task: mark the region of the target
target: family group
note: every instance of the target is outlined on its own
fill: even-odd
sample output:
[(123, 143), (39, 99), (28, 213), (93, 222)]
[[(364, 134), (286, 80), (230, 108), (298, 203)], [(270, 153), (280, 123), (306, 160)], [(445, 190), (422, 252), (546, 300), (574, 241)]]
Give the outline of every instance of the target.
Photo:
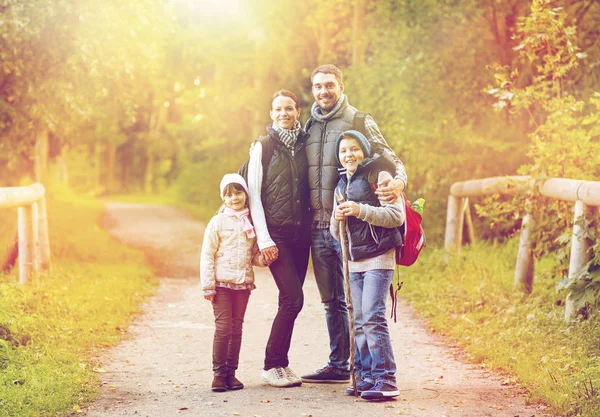
[[(349, 383), (353, 371), (357, 388), (349, 387), (345, 393), (369, 399), (391, 398), (399, 395), (396, 380), (396, 366), (386, 318), (386, 298), (395, 270), (395, 248), (403, 243), (398, 227), (405, 222), (406, 206), (401, 195), (407, 184), (407, 175), (403, 164), (390, 148), (372, 117), (351, 106), (345, 93), (342, 73), (336, 66), (328, 64), (317, 67), (311, 74), (312, 92), (315, 101), (305, 128), (299, 121), (301, 109), (298, 98), (292, 91), (282, 90), (273, 93), (270, 112), (272, 123), (267, 126), (267, 135), (253, 144), (245, 177), (237, 173), (225, 174), (219, 186), (224, 205), (207, 225), (201, 250), (200, 275), (204, 297), (212, 303), (215, 321), (212, 361), (214, 376), (211, 389), (217, 392), (240, 389), (245, 386), (234, 376), (238, 367), (244, 317), (251, 291), (255, 288), (253, 265), (269, 268), (279, 292), (278, 307), (266, 346), (262, 379), (272, 387), (297, 387), (304, 383)], [(288, 355), (295, 321), (304, 304), (303, 288), (310, 255), (328, 329), (330, 352), (327, 365), (313, 373), (299, 377), (290, 367)], [(344, 289), (343, 259), (340, 235), (346, 240), (354, 323), (354, 344), (350, 340), (350, 319)], [(350, 347), (354, 345), (354, 368), (350, 369)]]

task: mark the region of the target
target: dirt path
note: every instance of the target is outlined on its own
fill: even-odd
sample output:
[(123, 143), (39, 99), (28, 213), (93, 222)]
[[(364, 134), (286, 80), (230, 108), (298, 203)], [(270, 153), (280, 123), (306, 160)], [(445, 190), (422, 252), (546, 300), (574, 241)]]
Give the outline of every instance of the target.
[[(104, 225), (119, 240), (145, 249), (163, 278), (155, 296), (144, 306), (143, 313), (129, 329), (130, 337), (105, 355), (102, 366), (108, 372), (101, 374), (102, 384), (99, 399), (83, 414), (92, 417), (145, 416), (260, 417), (282, 416), (313, 417), (372, 417), (381, 416), (446, 417), (517, 417), (545, 416), (539, 406), (527, 406), (517, 388), (502, 385), (501, 377), (457, 360), (457, 352), (427, 332), (408, 306), (399, 304), (398, 323), (389, 325), (398, 367), (398, 380), (401, 396), (395, 401), (373, 403), (343, 395), (344, 385), (305, 384), (297, 388), (274, 388), (263, 384), (260, 377), (266, 341), (277, 306), (277, 291), (268, 269), (257, 269), (257, 290), (252, 293), (247, 313), (238, 376), (247, 387), (240, 391), (213, 394), (210, 390), (213, 317), (209, 303), (203, 299), (197, 277), (199, 251), (204, 225), (187, 218), (174, 209), (160, 206), (118, 203), (107, 203)], [(305, 285), (305, 305), (297, 321), (290, 354), (291, 366), (298, 374), (310, 372), (325, 364), (328, 353), (328, 341), (323, 311), (311, 270)]]

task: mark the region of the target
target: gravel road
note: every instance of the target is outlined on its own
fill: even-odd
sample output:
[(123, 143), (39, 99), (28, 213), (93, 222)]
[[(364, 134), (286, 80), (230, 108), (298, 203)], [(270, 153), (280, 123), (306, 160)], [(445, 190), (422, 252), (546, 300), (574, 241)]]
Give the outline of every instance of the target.
[[(143, 307), (143, 312), (130, 327), (124, 342), (106, 352), (102, 358), (100, 397), (82, 414), (92, 417), (147, 416), (258, 417), (368, 417), (391, 416), (432, 417), (547, 417), (542, 405), (526, 405), (525, 397), (518, 386), (503, 383), (504, 377), (464, 362), (460, 350), (446, 344), (443, 338), (430, 334), (408, 305), (401, 301), (398, 307), (398, 323), (390, 323), (392, 341), (398, 367), (398, 382), (401, 394), (395, 401), (371, 402), (344, 395), (345, 385), (309, 384), (294, 388), (274, 388), (263, 384), (260, 377), (266, 341), (277, 306), (277, 291), (268, 269), (257, 268), (257, 289), (252, 293), (246, 317), (238, 377), (247, 385), (244, 390), (221, 393), (211, 393), (211, 353), (214, 324), (211, 305), (204, 300), (198, 280), (199, 253), (204, 225), (187, 217), (174, 208), (163, 206), (107, 202), (102, 225), (119, 240), (144, 250), (161, 280), (156, 294)], [(310, 268), (305, 287), (305, 305), (297, 320), (290, 353), (291, 367), (300, 375), (324, 366), (328, 353), (328, 340), (323, 311), (312, 272)]]

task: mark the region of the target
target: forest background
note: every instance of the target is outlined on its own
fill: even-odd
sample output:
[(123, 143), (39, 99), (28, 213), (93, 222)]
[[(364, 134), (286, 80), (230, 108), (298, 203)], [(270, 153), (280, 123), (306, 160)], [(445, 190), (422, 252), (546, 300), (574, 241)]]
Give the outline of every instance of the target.
[[(289, 88), (302, 99), (302, 121), (306, 121), (313, 101), (309, 73), (318, 65), (331, 62), (342, 69), (349, 103), (373, 116), (387, 140), (405, 164), (409, 178), (407, 196), (426, 198), (424, 223), (429, 247), (417, 264), (405, 273), (413, 278), (402, 294), (436, 330), (460, 341), (478, 362), (506, 370), (531, 393), (531, 401), (544, 401), (563, 416), (600, 416), (600, 318), (595, 307), (600, 299), (600, 248), (596, 214), (587, 224), (586, 236), (594, 240), (592, 258), (582, 276), (566, 277), (573, 217), (571, 204), (550, 201), (540, 196), (475, 200), (477, 237), (486, 241), (449, 260), (438, 248), (442, 243), (449, 186), (456, 181), (502, 175), (531, 175), (537, 182), (552, 176), (599, 181), (600, 171), (600, 3), (596, 0), (338, 0), (322, 1), (213, 0), (0, 0), (0, 188), (42, 182), (49, 198), (52, 252), (58, 268), (31, 287), (17, 287), (13, 276), (0, 276), (0, 323), (18, 337), (0, 339), (0, 368), (13, 370), (0, 387), (7, 403), (29, 408), (7, 411), (9, 415), (39, 415), (38, 410), (66, 410), (82, 399), (80, 376), (68, 376), (72, 386), (54, 405), (37, 405), (39, 389), (21, 392), (13, 386), (28, 364), (38, 368), (38, 345), (21, 340), (52, 340), (57, 332), (47, 325), (50, 310), (56, 309), (56, 329), (66, 327), (65, 296), (98, 295), (97, 283), (110, 278), (113, 285), (133, 285), (122, 295), (145, 294), (146, 270), (133, 282), (141, 257), (105, 251), (111, 245), (95, 226), (102, 210), (97, 201), (87, 208), (89, 198), (124, 198), (171, 203), (189, 208), (206, 221), (219, 205), (218, 184), (223, 173), (235, 171), (248, 156), (249, 144), (266, 130), (272, 92)], [(534, 291), (526, 298), (511, 287), (520, 218), (534, 209), (533, 248), (537, 261)], [(564, 324), (564, 300), (567, 292), (578, 297), (584, 319), (569, 327)], [(16, 215), (8, 210), (0, 213), (0, 250), (11, 239)], [(61, 357), (75, 339), (69, 335), (46, 348), (46, 357)], [(59, 360), (50, 372), (39, 370), (50, 389), (66, 367)], [(89, 261), (110, 264), (101, 281), (88, 276)], [(41, 310), (39, 328), (33, 329), (25, 312)], [(116, 321), (120, 324), (137, 305), (137, 297)], [(99, 342), (77, 341), (85, 351)], [(130, 271), (124, 267), (123, 258), (132, 258)], [(64, 274), (65, 263), (79, 272)], [(78, 359), (72, 360), (74, 370), (81, 372)], [(97, 308), (88, 299), (81, 306)], [(94, 385), (91, 370), (85, 379)], [(99, 298), (98, 311), (107, 310)], [(68, 195), (67, 203), (55, 197)]]
[[(41, 1), (3, 0), (0, 11), (0, 186), (13, 186), (37, 180), (49, 185), (64, 184), (76, 191), (102, 196), (118, 193), (166, 193), (181, 202), (213, 210), (218, 203), (218, 182), (222, 173), (235, 171), (247, 157), (249, 143), (265, 132), (272, 92), (285, 88), (298, 93), (303, 105), (302, 121), (307, 119), (313, 101), (309, 76), (313, 68), (324, 63), (333, 63), (344, 71), (346, 92), (352, 105), (372, 114), (388, 141), (406, 165), (409, 177), (408, 197), (424, 196), (428, 204), (426, 222), (430, 244), (441, 242), (449, 185), (458, 180), (516, 173), (525, 166), (537, 166), (539, 173), (577, 178), (597, 178), (598, 159), (589, 152), (597, 141), (581, 123), (584, 117), (598, 114), (593, 101), (600, 82), (599, 39), (600, 6), (597, 1), (449, 0), (398, 1), (334, 0), (326, 3), (310, 0), (304, 2), (255, 0), (140, 0), (91, 2), (83, 0)], [(560, 115), (544, 133), (541, 128), (556, 112)], [(535, 142), (543, 136), (548, 145), (542, 150)]]

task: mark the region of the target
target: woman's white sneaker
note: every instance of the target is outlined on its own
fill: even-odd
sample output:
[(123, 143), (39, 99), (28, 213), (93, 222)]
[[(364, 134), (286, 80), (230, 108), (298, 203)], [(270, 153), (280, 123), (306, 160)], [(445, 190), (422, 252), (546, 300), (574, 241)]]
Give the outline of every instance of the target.
[(288, 379), (285, 372), (283, 368), (279, 367), (275, 367), (268, 370), (263, 370), (262, 377), (263, 381), (272, 386), (277, 387), (288, 387), (292, 386), (292, 382)]
[(298, 386), (302, 385), (302, 381), (295, 373), (295, 372), (288, 367), (284, 367), (283, 370), (284, 374), (286, 377), (292, 384), (291, 386)]

